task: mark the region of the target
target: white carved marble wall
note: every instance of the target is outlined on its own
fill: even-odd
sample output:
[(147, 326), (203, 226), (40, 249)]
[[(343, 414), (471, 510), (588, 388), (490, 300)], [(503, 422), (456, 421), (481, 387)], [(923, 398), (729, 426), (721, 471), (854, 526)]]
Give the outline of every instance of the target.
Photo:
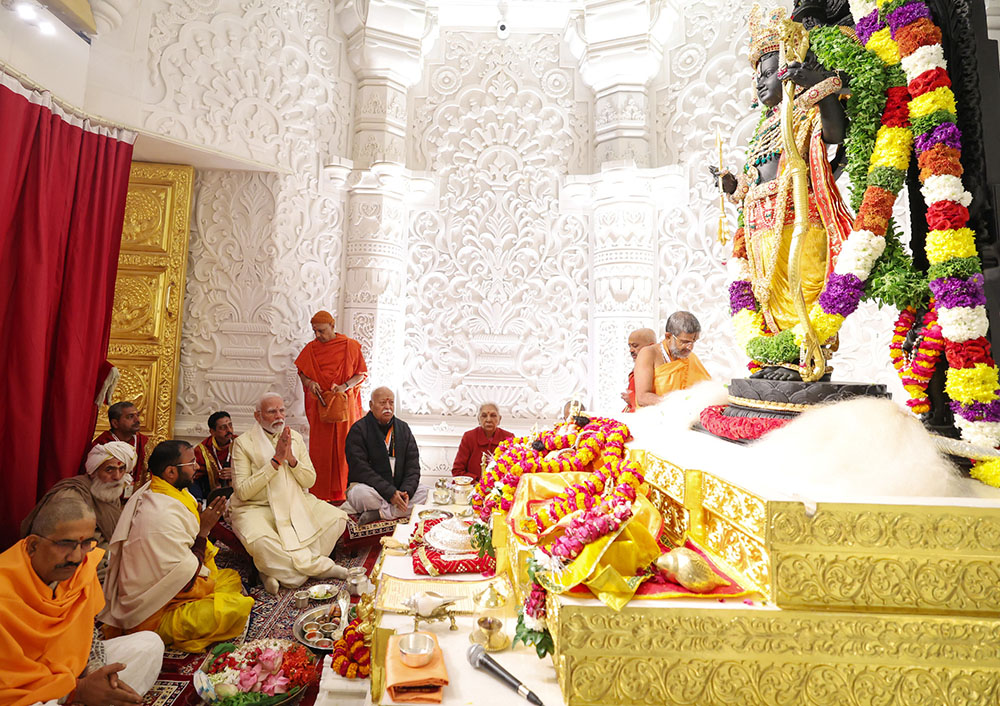
[(405, 327), (405, 362), (400, 400), (403, 414), (428, 420), (449, 415), (473, 416), (481, 401), (496, 400), (509, 418), (556, 416), (563, 399), (589, 390), (589, 219), (559, 212), (559, 185), (562, 175), (590, 170), (592, 94), (580, 84), (574, 65), (557, 34), (539, 34), (500, 40), (492, 35), (443, 31), (435, 54), (427, 62), (422, 82), (411, 90), (408, 167), (433, 173), (439, 179), (440, 208), (417, 211), (410, 217)]
[(316, 170), (318, 158), (350, 154), (352, 104), (354, 78), (346, 64), (342, 37), (337, 32), (332, 3), (321, 0), (221, 0), (209, 4), (198, 0), (161, 0), (151, 15), (146, 61), (148, 79), (143, 92), (142, 126), (155, 132), (283, 168)]
[(178, 396), (177, 434), (191, 437), (203, 432), (208, 415), (221, 408), (232, 413), (239, 431), (250, 423), (255, 402), (264, 391), (281, 392), (289, 408), (291, 424), (301, 429), (305, 425), (301, 388), (294, 371), (293, 359), (312, 335), (308, 321), (317, 308), (339, 311), (344, 224), (342, 195), (321, 192), (316, 179), (307, 174), (287, 176), (270, 173), (233, 171), (205, 171), (197, 173), (182, 337), (181, 372)]
[[(690, 191), (689, 205), (665, 208), (660, 214), (659, 327), (673, 310), (690, 309), (699, 317), (704, 331), (697, 352), (711, 373), (723, 378), (745, 376), (747, 359), (734, 343), (728, 312), (728, 278), (724, 264), (732, 249), (718, 243), (719, 199), (706, 166), (717, 164), (716, 133), (723, 135), (723, 163), (733, 172), (741, 166), (759, 113), (750, 109), (754, 91), (746, 58), (748, 4), (714, 0), (701, 0), (685, 5), (685, 41), (668, 52), (663, 71), (654, 84), (656, 137), (655, 146), (657, 164), (678, 164), (686, 170)], [(842, 345), (833, 362), (837, 379), (869, 380), (889, 384), (894, 393), (902, 394), (902, 389), (887, 357), (895, 312), (865, 304), (846, 322), (841, 335)], [(726, 232), (735, 230), (736, 209), (727, 205)]]

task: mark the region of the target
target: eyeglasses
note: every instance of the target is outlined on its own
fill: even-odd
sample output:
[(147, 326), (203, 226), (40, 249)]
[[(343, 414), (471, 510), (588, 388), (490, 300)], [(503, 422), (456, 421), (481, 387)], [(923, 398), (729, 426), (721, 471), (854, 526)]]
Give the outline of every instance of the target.
[(42, 535), (35, 535), (53, 544), (67, 554), (73, 553), (79, 547), (83, 553), (89, 553), (98, 546), (98, 539), (94, 537), (78, 541), (70, 539), (58, 540), (51, 539)]

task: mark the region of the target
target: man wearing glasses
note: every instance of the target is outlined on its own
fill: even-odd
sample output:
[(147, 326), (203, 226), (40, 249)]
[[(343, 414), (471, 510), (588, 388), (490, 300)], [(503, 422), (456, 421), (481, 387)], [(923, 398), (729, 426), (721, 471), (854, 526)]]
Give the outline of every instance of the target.
[[(67, 494), (77, 497), (90, 506), (97, 519), (96, 537), (98, 541), (98, 548), (107, 551), (108, 545), (122, 511), (123, 503), (122, 497), (127, 485), (131, 486), (131, 473), (137, 462), (137, 454), (132, 445), (117, 440), (108, 443), (95, 445), (87, 455), (85, 463), (86, 475), (79, 475), (60, 480), (45, 494), (21, 525), (22, 536), (27, 536), (37, 513), (55, 498)], [(107, 553), (98, 565), (98, 578), (103, 581), (107, 568)]]
[(109, 566), (104, 588), (108, 603), (100, 617), (115, 633), (154, 630), (173, 649), (198, 653), (213, 643), (230, 639), (242, 633), (254, 600), (243, 594), (240, 576), (231, 569), (217, 570), (214, 559), (217, 550), (207, 537), (225, 509), (226, 499), (219, 496), (199, 514), (197, 502), (187, 489), (193, 481), (196, 464), (191, 444), (178, 440), (168, 440), (157, 445), (149, 459), (150, 481), (137, 490), (126, 505), (111, 540)]
[(0, 703), (13, 705), (70, 703), (91, 706), (142, 704), (142, 695), (152, 686), (162, 666), (163, 642), (156, 634), (147, 631), (109, 640), (95, 638), (95, 617), (105, 602), (95, 570), (105, 552), (97, 548), (95, 515), (89, 506), (73, 494), (54, 497), (35, 514), (28, 536), (0, 555)]

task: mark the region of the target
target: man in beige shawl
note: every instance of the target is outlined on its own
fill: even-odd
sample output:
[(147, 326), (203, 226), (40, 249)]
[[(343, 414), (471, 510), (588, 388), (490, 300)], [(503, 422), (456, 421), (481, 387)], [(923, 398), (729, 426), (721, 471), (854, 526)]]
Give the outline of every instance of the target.
[(109, 542), (121, 514), (123, 505), (122, 497), (126, 487), (131, 487), (131, 474), (137, 463), (135, 447), (126, 442), (114, 441), (96, 445), (89, 451), (85, 461), (86, 475), (80, 475), (60, 480), (48, 490), (21, 524), (21, 536), (26, 537), (30, 532), (32, 523), (40, 511), (55, 498), (67, 494), (77, 496), (93, 509), (97, 522), (95, 536), (98, 540), (98, 548), (106, 551), (97, 568), (98, 579), (103, 582), (107, 570), (108, 556), (107, 551)]
[(231, 518), (234, 531), (252, 556), (267, 591), (276, 594), (280, 586), (297, 587), (311, 577), (330, 578), (346, 578), (346, 569), (336, 564), (329, 556), (346, 527), (347, 514), (307, 492), (316, 481), (316, 474), (301, 434), (284, 426), (285, 410), (282, 398), (275, 394), (267, 394), (258, 402), (253, 428), (233, 441), (233, 494), (231, 502)]

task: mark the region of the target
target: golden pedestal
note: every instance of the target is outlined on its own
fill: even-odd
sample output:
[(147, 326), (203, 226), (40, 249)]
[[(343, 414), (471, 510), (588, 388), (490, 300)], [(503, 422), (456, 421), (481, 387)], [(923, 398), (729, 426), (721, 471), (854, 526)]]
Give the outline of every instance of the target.
[[(714, 474), (682, 468), (642, 451), (631, 450), (651, 486), (651, 497), (664, 516), (664, 539), (678, 544), (686, 534), (706, 548), (726, 571), (763, 596), (747, 606), (737, 600), (633, 601), (618, 613), (596, 601), (549, 596), (548, 621), (556, 647), (554, 661), (566, 703), (570, 706), (653, 704), (797, 706), (801, 704), (968, 705), (1000, 704), (1000, 511), (972, 501), (966, 505), (822, 503), (808, 509), (803, 503), (765, 498)], [(519, 595), (527, 588), (522, 563), (529, 550), (508, 535), (502, 538)]]

